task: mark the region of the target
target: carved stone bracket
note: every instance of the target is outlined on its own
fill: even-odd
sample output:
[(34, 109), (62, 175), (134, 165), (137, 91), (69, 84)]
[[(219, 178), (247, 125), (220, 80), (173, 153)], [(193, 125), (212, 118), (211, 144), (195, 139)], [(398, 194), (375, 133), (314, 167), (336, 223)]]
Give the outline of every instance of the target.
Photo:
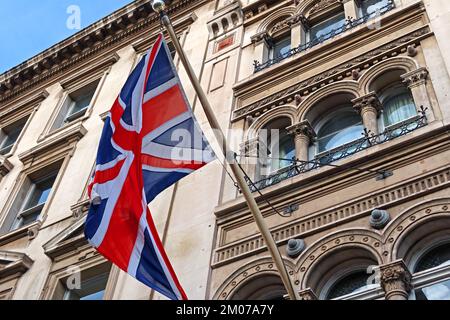
[(269, 37), (267, 32), (266, 31), (253, 35), (251, 38), (251, 40), (253, 44), (256, 44), (264, 40), (265, 40), (266, 42)]
[(398, 260), (391, 263), (384, 265), (380, 266), (380, 279), (381, 285), (385, 293), (387, 300), (407, 300), (412, 287), (411, 286), (411, 274), (403, 260)]
[(401, 76), (402, 80), (403, 78), (403, 83), (407, 85), (409, 88), (420, 85), (426, 84), (426, 81), (429, 73), (427, 69), (424, 67), (402, 75)]
[(7, 174), (12, 170), (13, 166), (8, 160), (8, 159), (0, 155), (0, 180)]

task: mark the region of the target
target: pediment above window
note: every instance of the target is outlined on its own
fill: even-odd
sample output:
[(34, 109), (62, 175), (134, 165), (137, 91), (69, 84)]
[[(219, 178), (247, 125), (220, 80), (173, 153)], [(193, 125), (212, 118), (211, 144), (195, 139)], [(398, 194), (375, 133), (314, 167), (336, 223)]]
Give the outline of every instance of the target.
[(60, 132), (56, 135), (52, 136), (40, 143), (36, 146), (21, 154), (19, 154), (19, 158), (25, 165), (33, 163), (45, 157), (54, 158), (56, 157), (55, 153), (60, 154), (67, 154), (67, 152), (74, 148), (75, 144), (88, 132), (82, 124), (83, 123), (78, 123), (77, 125), (69, 127), (65, 130)]
[(19, 277), (23, 274), (30, 268), (33, 263), (33, 260), (25, 254), (16, 252), (0, 250), (0, 276), (1, 282), (12, 276), (13, 277)]
[(84, 249), (91, 248), (88, 242), (85, 238), (84, 233), (85, 219), (81, 218), (58, 234), (43, 246), (45, 254), (51, 258), (51, 259), (55, 259), (72, 253), (77, 253)]

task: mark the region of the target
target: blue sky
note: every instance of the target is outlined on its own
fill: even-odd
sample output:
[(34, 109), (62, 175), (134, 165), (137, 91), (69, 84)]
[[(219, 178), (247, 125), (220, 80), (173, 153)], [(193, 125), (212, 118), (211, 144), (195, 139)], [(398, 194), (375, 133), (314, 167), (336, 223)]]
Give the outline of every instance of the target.
[(81, 14), (80, 19), (81, 29), (87, 26), (131, 2), (131, 0), (13, 0), (0, 0), (0, 74), (41, 52), (60, 41), (80, 31), (67, 28), (67, 22), (71, 15), (67, 11), (72, 4), (78, 6)]

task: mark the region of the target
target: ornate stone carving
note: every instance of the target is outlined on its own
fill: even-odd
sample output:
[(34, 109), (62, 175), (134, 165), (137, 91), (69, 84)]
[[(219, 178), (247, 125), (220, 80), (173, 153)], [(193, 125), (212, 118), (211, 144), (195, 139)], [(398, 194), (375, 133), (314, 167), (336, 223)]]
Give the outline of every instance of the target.
[(321, 0), (321, 1), (315, 4), (310, 11), (310, 14), (313, 14), (323, 10), (330, 6), (340, 2), (340, 0)]
[(387, 300), (407, 300), (409, 293), (411, 289), (411, 274), (403, 260), (398, 260), (391, 263), (384, 265), (380, 266), (380, 277), (381, 285), (385, 293)]
[(418, 69), (411, 72), (409, 72), (401, 76), (402, 80), (403, 78), (403, 83), (407, 85), (409, 87), (425, 84), (428, 76), (428, 70), (424, 67)]
[(243, 155), (247, 156), (252, 155), (256, 155), (258, 150), (259, 142), (258, 138), (254, 138), (245, 142), (240, 145), (240, 153)]
[(301, 300), (318, 300), (318, 298), (311, 288), (309, 288), (299, 291), (299, 295)]
[(360, 114), (362, 115), (368, 108), (370, 108), (374, 109), (378, 114), (382, 109), (382, 105), (378, 98), (378, 97), (375, 92), (372, 92), (362, 97), (352, 100), (354, 110)]
[(252, 43), (255, 44), (260, 42), (264, 40), (267, 40), (269, 37), (267, 33), (267, 32), (263, 31), (265, 32), (261, 32), (252, 36), (251, 39)]
[(311, 140), (313, 140), (316, 136), (316, 134), (309, 121), (305, 120), (301, 122), (293, 125), (287, 128), (289, 134), (296, 136), (300, 135), (305, 136)]

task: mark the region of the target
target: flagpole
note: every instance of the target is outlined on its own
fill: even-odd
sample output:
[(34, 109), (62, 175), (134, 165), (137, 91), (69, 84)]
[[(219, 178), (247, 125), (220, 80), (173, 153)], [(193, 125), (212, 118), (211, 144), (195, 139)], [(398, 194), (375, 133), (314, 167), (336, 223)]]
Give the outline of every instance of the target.
[(189, 77), (196, 92), (209, 122), (218, 141), (221, 142), (221, 149), (226, 158), (230, 160), (229, 165), (243, 194), (249, 208), (261, 233), (280, 275), (282, 280), (291, 300), (299, 300), (298, 294), (295, 290), (277, 246), (267, 226), (256, 202), (245, 180), (244, 175), (238, 165), (234, 160), (234, 154), (229, 148), (222, 130), (219, 123), (194, 71), (181, 46), (176, 35), (169, 18), (165, 11), (165, 4), (163, 0), (152, 0), (152, 6), (155, 12), (159, 13), (163, 24), (166, 28)]

